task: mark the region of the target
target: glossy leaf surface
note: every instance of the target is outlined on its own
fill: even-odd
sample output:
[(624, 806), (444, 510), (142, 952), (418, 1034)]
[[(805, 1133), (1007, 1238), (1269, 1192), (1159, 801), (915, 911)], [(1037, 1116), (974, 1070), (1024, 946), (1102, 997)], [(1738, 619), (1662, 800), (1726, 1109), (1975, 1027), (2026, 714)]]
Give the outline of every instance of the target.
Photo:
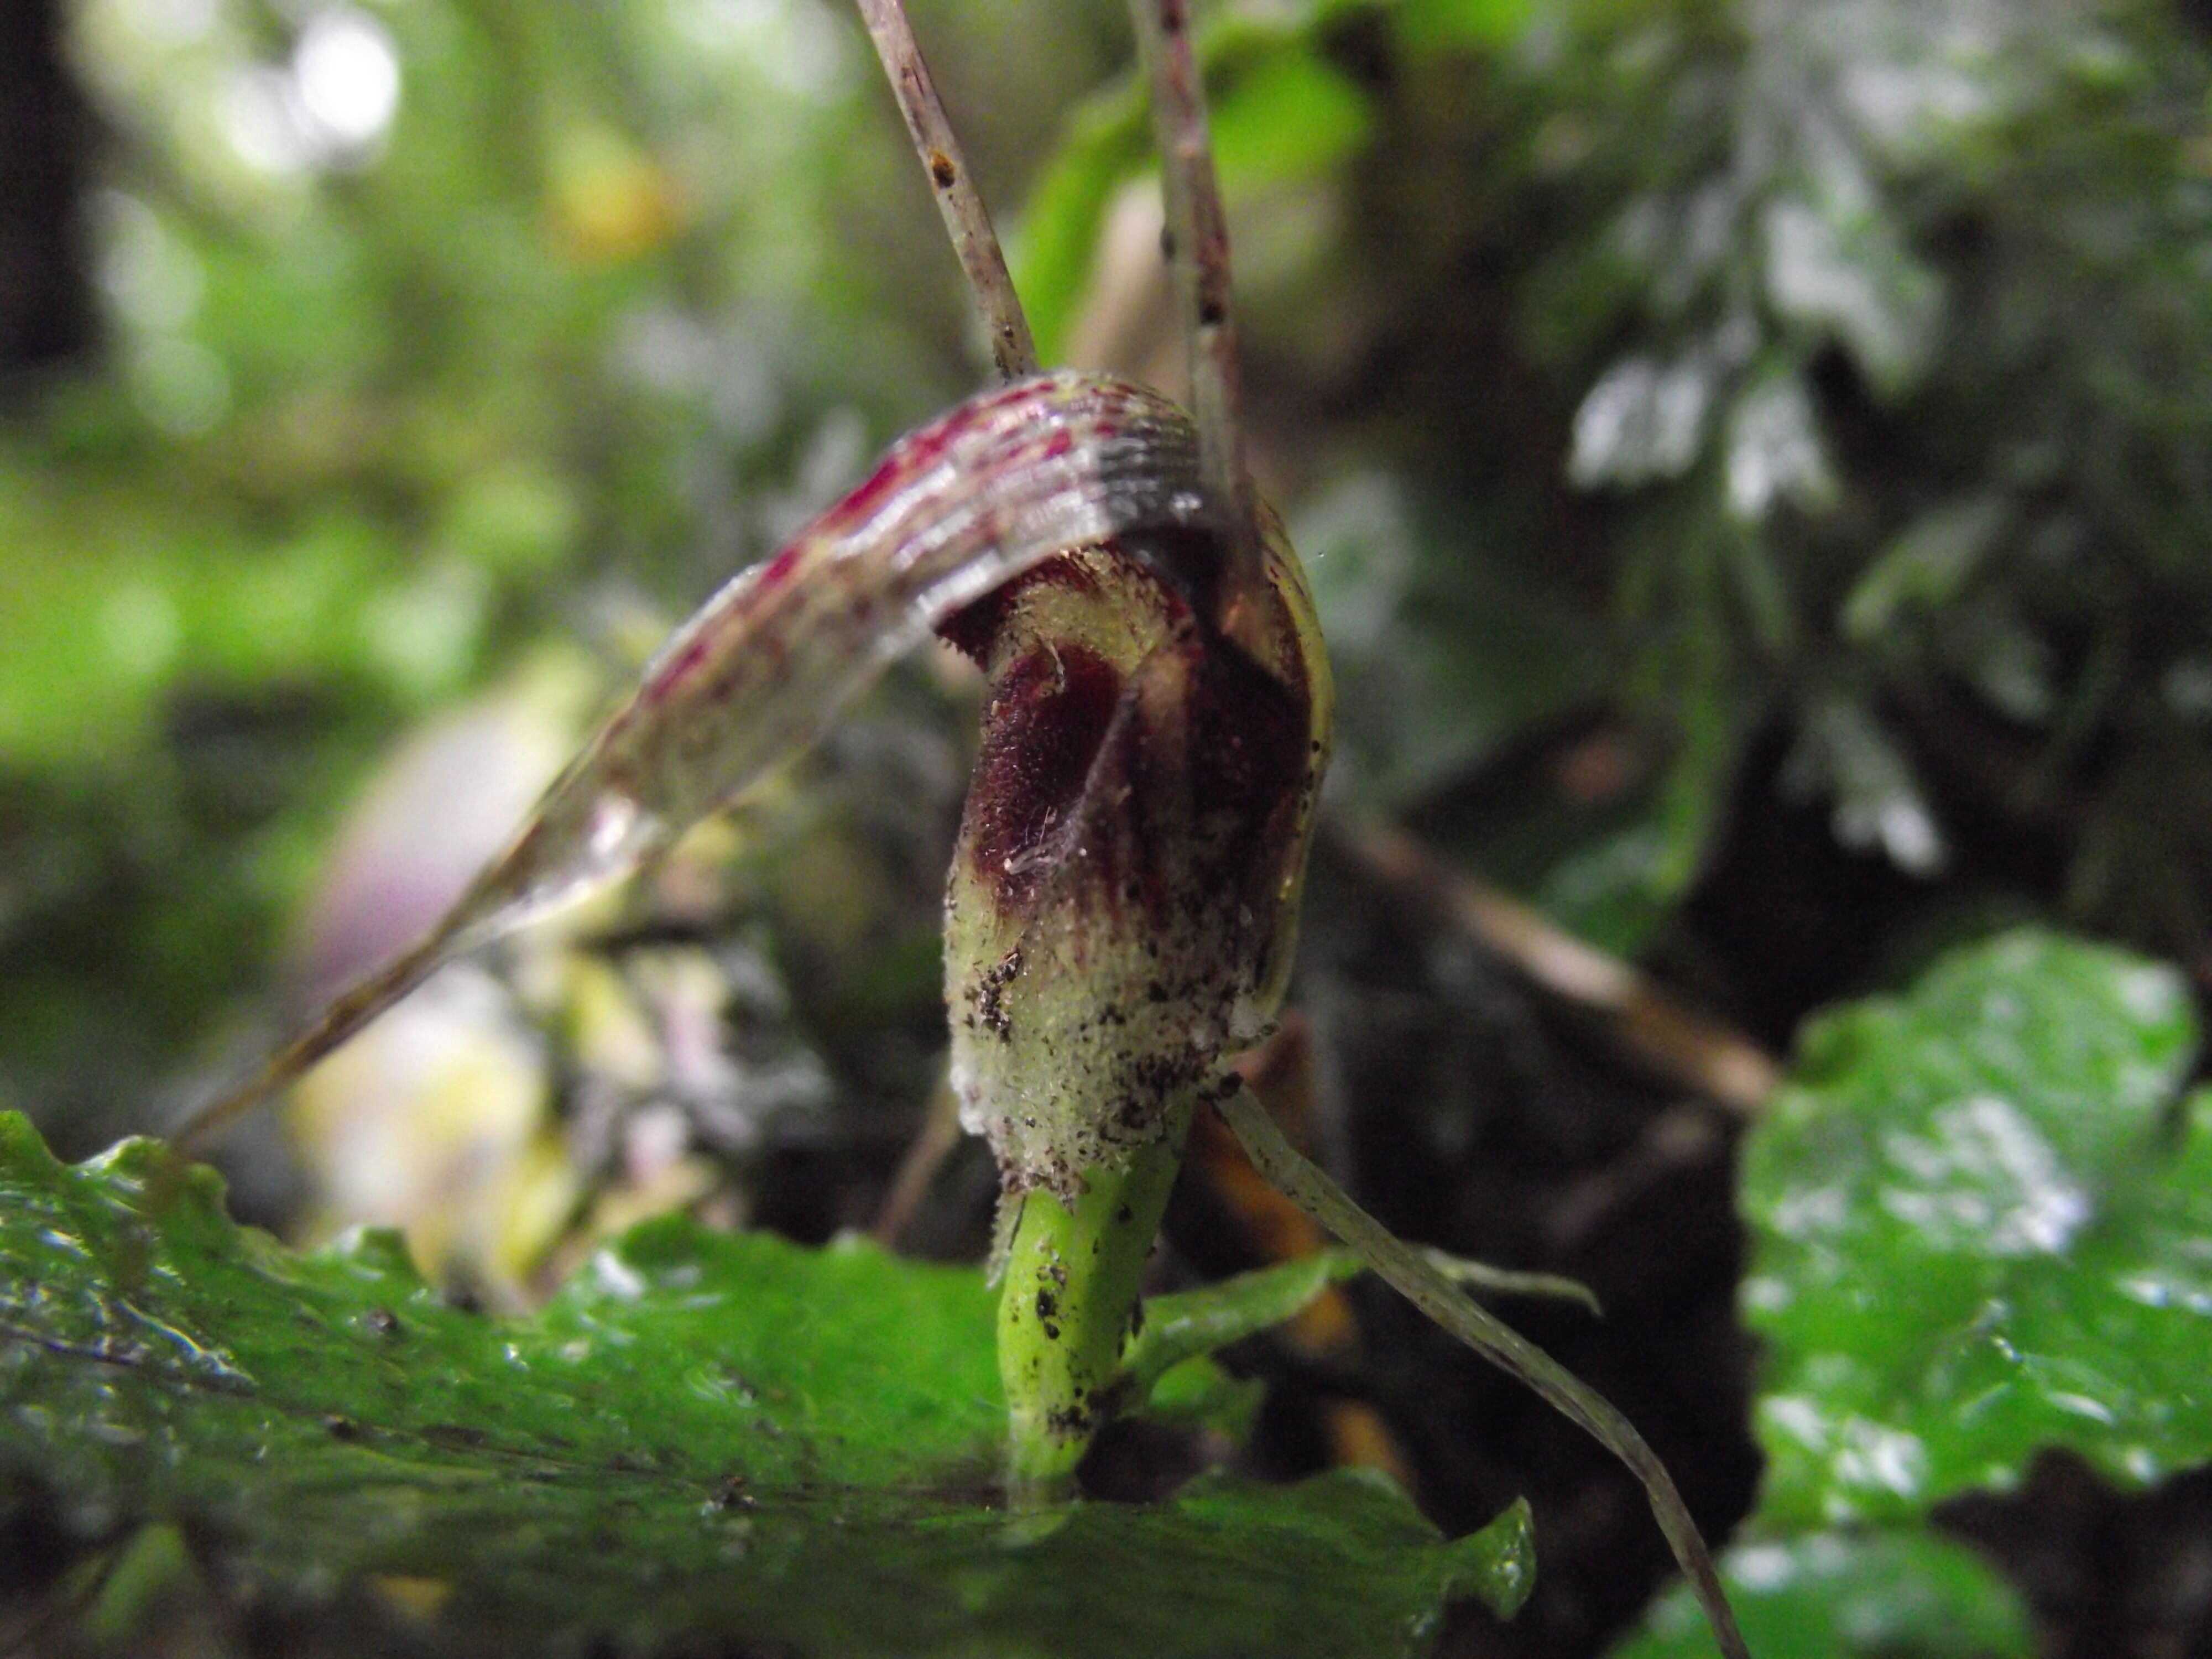
[(1970, 1486), (2012, 1485), (2039, 1446), (2070, 1446), (2123, 1485), (2144, 1483), (2212, 1455), (2212, 1095), (2177, 1103), (2197, 1037), (2180, 976), (2122, 952), (2025, 930), (1952, 954), (1902, 998), (1875, 998), (1808, 1026), (1791, 1086), (1747, 1144), (1743, 1205), (1759, 1236), (1747, 1311), (1770, 1346), (1759, 1428), (1770, 1459), (1762, 1516), (1779, 1527), (1906, 1517)]
[[(1763, 1659), (2023, 1659), (2033, 1651), (2027, 1620), (2015, 1595), (1970, 1551), (1917, 1529), (1867, 1534), (1816, 1533), (1783, 1542), (1741, 1546), (1721, 1558), (1722, 1576), (1753, 1649)], [(1638, 1637), (1613, 1650), (1613, 1659), (1710, 1659), (1717, 1649), (1695, 1601), (1678, 1587), (1655, 1606)]]
[(532, 1646), (602, 1637), (647, 1650), (691, 1638), (799, 1653), (1405, 1656), (1420, 1651), (1448, 1596), (1472, 1593), (1513, 1607), (1531, 1580), (1526, 1510), (1517, 1506), (1482, 1534), (1447, 1543), (1387, 1483), (1343, 1473), (1285, 1489), (1209, 1478), (1162, 1506), (1082, 1504), (1044, 1520), (1009, 1518), (994, 1492), (1005, 1419), (992, 1353), (991, 1297), (975, 1272), (903, 1263), (863, 1245), (810, 1251), (763, 1235), (715, 1236), (679, 1219), (649, 1224), (592, 1259), (538, 1316), (500, 1322), (450, 1306), (415, 1274), (396, 1236), (370, 1232), (332, 1250), (297, 1255), (227, 1219), (211, 1177), (187, 1181), (156, 1225), (140, 1207), (160, 1153), (139, 1142), (73, 1169), (58, 1164), (19, 1117), (0, 1118), (0, 1496), (44, 1491), (72, 1528), (125, 1538), (141, 1522), (174, 1522), (278, 1600), (315, 1598), (362, 1574), (397, 1574), (447, 1588), (438, 1616), (447, 1632), (496, 1628)]

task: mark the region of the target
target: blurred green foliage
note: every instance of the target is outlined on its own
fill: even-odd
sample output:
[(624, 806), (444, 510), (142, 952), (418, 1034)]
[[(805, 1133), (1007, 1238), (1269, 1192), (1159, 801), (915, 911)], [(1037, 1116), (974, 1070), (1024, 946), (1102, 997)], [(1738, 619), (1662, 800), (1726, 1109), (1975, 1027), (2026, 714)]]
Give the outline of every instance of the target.
[(1587, 8), (1481, 70), (1480, 92), (1517, 108), (1468, 146), (1479, 222), (1437, 204), (1434, 258), (1501, 263), (1497, 337), (1573, 410), (1563, 457), (1570, 480), (1610, 500), (1598, 593), (1620, 656), (1609, 683), (1671, 740), (1646, 881), (1664, 897), (1698, 870), (1747, 738), (1765, 725), (1791, 734), (1785, 787), (1830, 804), (1837, 836), (1923, 877), (1942, 871), (1959, 829), (2051, 845), (2069, 917), (2185, 956), (2203, 945), (2205, 712), (2195, 692), (2208, 617), (2203, 431), (2193, 411), (2208, 365), (2204, 54), (2166, 7), (1807, 4), (1759, 8)]

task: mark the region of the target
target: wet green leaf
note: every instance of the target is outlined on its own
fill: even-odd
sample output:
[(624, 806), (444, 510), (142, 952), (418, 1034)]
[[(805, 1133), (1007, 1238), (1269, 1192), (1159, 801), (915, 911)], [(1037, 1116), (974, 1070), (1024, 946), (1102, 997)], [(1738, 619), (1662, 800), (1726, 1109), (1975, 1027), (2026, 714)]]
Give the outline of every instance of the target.
[(764, 1235), (716, 1236), (678, 1218), (650, 1224), (590, 1260), (538, 1316), (500, 1322), (450, 1306), (416, 1277), (396, 1235), (370, 1231), (331, 1250), (297, 1255), (227, 1219), (214, 1179), (197, 1171), (153, 1224), (143, 1202), (161, 1155), (139, 1142), (73, 1169), (57, 1164), (19, 1116), (0, 1117), (0, 1487), (43, 1487), (87, 1535), (173, 1521), (276, 1596), (313, 1599), (363, 1573), (396, 1574), (451, 1586), (437, 1616), (453, 1629), (499, 1628), (528, 1646), (594, 1636), (647, 1649), (690, 1637), (800, 1654), (1402, 1655), (1419, 1651), (1451, 1595), (1517, 1606), (1533, 1572), (1522, 1507), (1478, 1535), (1446, 1543), (1389, 1483), (1343, 1473), (1285, 1489), (1208, 1478), (1162, 1506), (1081, 1504), (1046, 1519), (1008, 1517), (994, 1497), (1004, 1418), (992, 1346), (992, 1297), (973, 1271), (906, 1264), (862, 1244), (809, 1251)]
[[(1917, 1530), (1866, 1534), (1821, 1532), (1781, 1543), (1741, 1545), (1721, 1558), (1722, 1574), (1751, 1648), (1763, 1659), (1983, 1659), (2033, 1652), (2027, 1618), (2011, 1589), (1970, 1551)], [(1613, 1652), (1613, 1659), (1706, 1659), (1717, 1651), (1703, 1617), (1687, 1592), (1679, 1586), (1653, 1607), (1640, 1633)]]
[(1906, 1517), (1968, 1486), (2011, 1484), (2039, 1446), (2071, 1446), (2121, 1483), (2139, 1485), (2212, 1455), (2212, 1094), (2199, 1094), (2170, 1118), (2197, 1035), (2183, 982), (2172, 970), (2100, 947), (2026, 929), (1951, 954), (1903, 998), (1878, 998), (1826, 1017), (1808, 1029), (1791, 1086), (1747, 1145), (1744, 1206), (1759, 1238), (1746, 1295), (1750, 1317), (1771, 1346), (1759, 1430), (1770, 1459), (1763, 1514), (1784, 1525)]

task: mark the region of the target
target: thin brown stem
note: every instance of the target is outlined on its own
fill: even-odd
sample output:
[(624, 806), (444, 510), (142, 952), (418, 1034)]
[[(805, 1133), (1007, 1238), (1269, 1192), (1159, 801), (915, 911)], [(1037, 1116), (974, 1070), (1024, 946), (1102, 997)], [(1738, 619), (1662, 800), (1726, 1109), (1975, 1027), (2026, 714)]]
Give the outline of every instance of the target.
[(1192, 46), (1188, 0), (1129, 0), (1137, 38), (1148, 69), (1166, 212), (1165, 252), (1169, 259), (1189, 360), (1193, 410), (1200, 435), (1201, 474), (1224, 511), (1226, 550), (1217, 621), (1234, 639), (1255, 624), (1267, 589), (1254, 488), (1246, 459), (1227, 227), (1210, 143), (1202, 82)]
[(1036, 374), (1040, 366), (1033, 338), (991, 222), (899, 0), (856, 0), (917, 151), (932, 183), (933, 191), (990, 343), (995, 369), (1001, 380), (1011, 382)]
[(909, 1145), (870, 1229), (871, 1237), (884, 1248), (895, 1249), (907, 1226), (920, 1208), (940, 1169), (965, 1138), (958, 1116), (959, 1098), (947, 1080), (941, 1080), (932, 1096), (921, 1128)]
[(1774, 1059), (1743, 1033), (1679, 1002), (1634, 967), (1561, 929), (1533, 907), (1484, 884), (1449, 864), (1401, 829), (1379, 822), (1332, 824), (1330, 839), (1370, 876), (1419, 908), (1498, 953), (1534, 984), (1601, 1017), (1620, 1044), (1660, 1075), (1748, 1119), (1762, 1111), (1780, 1085), (1780, 1069)]
[(1261, 1174), (1358, 1255), (1367, 1265), (1437, 1324), (1527, 1386), (1613, 1453), (1644, 1486), (1653, 1514), (1706, 1616), (1726, 1659), (1751, 1659), (1708, 1550), (1664, 1465), (1625, 1415), (1547, 1354), (1465, 1296), (1425, 1254), (1401, 1240), (1361, 1208), (1334, 1180), (1293, 1150), (1250, 1090), (1238, 1085), (1214, 1098), (1216, 1108)]

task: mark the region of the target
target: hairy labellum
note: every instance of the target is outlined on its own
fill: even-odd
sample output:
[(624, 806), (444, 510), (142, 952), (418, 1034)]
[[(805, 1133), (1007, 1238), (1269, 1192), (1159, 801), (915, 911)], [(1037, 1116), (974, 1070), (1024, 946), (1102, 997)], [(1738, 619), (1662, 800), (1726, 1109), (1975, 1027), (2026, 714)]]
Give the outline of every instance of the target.
[(1326, 762), (1332, 702), (1326, 660), (1297, 557), (1271, 523), (1261, 591), (1240, 599), (1240, 644), (1215, 629), (1212, 606), (1163, 573), (1212, 569), (1218, 546), (1148, 547), (1133, 537), (1073, 550), (999, 591), (945, 630), (986, 667), (991, 695), (947, 893), (946, 957), (953, 1083), (966, 1127), (988, 1139), (1000, 1170), (999, 1360), (1009, 1413), (1009, 1497), (1021, 1505), (1064, 1496), (1099, 1425), (1130, 1402), (1127, 1358), (1145, 1262), (1166, 1203), (1191, 1114), (1219, 1087), (1224, 1054), (1257, 1036), (1279, 1003), (1287, 975), (1316, 789)]
[(1327, 667), (1297, 557), (1272, 526), (1259, 659), (1215, 631), (1188, 594), (1161, 576), (1162, 560), (1137, 556), (1129, 540), (1084, 547), (1039, 567), (946, 630), (986, 666), (992, 691), (948, 893), (947, 964), (955, 1085), (968, 1127), (989, 1138), (1011, 1196), (1040, 1188), (1073, 1203), (1095, 1170), (1123, 1168), (1136, 1149), (1179, 1139), (1195, 1093), (1218, 1077), (1223, 1055), (1255, 1038), (1279, 1001), (1291, 946), (1315, 796), (1325, 763), (1331, 703)]

